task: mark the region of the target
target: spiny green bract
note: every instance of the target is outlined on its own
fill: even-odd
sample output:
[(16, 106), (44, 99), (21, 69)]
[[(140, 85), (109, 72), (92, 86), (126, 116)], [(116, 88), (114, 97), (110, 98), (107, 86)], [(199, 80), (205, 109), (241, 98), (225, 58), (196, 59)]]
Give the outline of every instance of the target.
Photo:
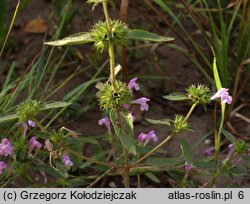
[(33, 100), (29, 99), (19, 104), (17, 108), (17, 116), (20, 124), (28, 120), (32, 120), (38, 113), (40, 108), (40, 102), (36, 100)]
[(102, 88), (101, 87), (97, 94), (97, 95), (99, 98), (99, 102), (100, 108), (101, 110), (105, 110), (119, 108), (123, 107), (124, 104), (130, 104), (132, 98), (131, 95), (131, 91), (128, 89), (126, 84), (120, 81), (116, 81), (116, 86), (115, 91), (112, 86), (109, 82), (108, 82), (104, 84)]
[(95, 41), (94, 46), (99, 50), (102, 52), (105, 50), (109, 49), (108, 48), (109, 40), (113, 45), (117, 46), (121, 46), (126, 44), (126, 41), (129, 30), (126, 24), (118, 20), (115, 20), (111, 21), (112, 32), (108, 34), (106, 22), (100, 21), (94, 25), (90, 33), (92, 37)]
[(240, 154), (243, 154), (247, 152), (248, 147), (246, 143), (242, 140), (237, 140), (234, 145), (235, 151)]
[(175, 116), (175, 120), (173, 122), (174, 131), (179, 133), (184, 131), (188, 129), (189, 127), (189, 125), (185, 120), (183, 116), (176, 114)]
[(52, 130), (49, 132), (50, 138), (49, 138), (52, 143), (57, 143), (61, 141), (62, 141), (62, 140), (64, 137), (65, 136), (62, 130), (57, 131), (53, 129), (54, 130)]
[(201, 84), (197, 84), (199, 85), (190, 85), (187, 90), (189, 98), (195, 103), (200, 104), (205, 104), (203, 105), (210, 103), (211, 93), (210, 89), (207, 87)]

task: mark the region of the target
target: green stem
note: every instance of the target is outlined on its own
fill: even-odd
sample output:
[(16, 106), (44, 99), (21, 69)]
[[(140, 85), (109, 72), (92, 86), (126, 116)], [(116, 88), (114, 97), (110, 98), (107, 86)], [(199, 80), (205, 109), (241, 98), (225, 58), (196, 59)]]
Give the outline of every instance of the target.
[(116, 87), (115, 80), (115, 60), (114, 49), (114, 45), (112, 43), (110, 38), (112, 37), (112, 27), (111, 23), (107, 6), (107, 2), (103, 2), (102, 5), (103, 5), (103, 9), (105, 16), (107, 28), (107, 34), (109, 41), (109, 45), (108, 52), (109, 50), (110, 67), (110, 78), (113, 89), (117, 88)]
[[(134, 166), (138, 164), (143, 161), (150, 156), (155, 152), (158, 150), (164, 145), (175, 135), (176, 131), (174, 129), (169, 136), (153, 149), (142, 157), (136, 161), (132, 164), (130, 165), (133, 166)], [(191, 107), (184, 120), (186, 122), (188, 120), (197, 104), (198, 103), (194, 103)]]
[(9, 37), (11, 31), (13, 27), (17, 14), (17, 12), (18, 12), (21, 1), (19, 0), (18, 0), (13, 16), (11, 22), (6, 36), (2, 47), (0, 53), (0, 59), (1, 57), (3, 52)]
[(114, 90), (116, 88), (115, 79), (115, 60), (114, 51), (114, 47), (112, 43), (110, 41), (109, 44), (109, 49), (110, 65), (110, 77), (111, 83), (113, 87)]
[(184, 119), (184, 123), (185, 122), (188, 120), (196, 106), (197, 106), (197, 103), (194, 103), (191, 107), (189, 111)]
[(123, 146), (125, 158), (125, 162), (124, 175), (124, 182), (125, 188), (129, 188), (130, 186), (130, 180), (129, 173), (130, 169), (129, 165), (128, 152), (128, 151), (125, 146)]

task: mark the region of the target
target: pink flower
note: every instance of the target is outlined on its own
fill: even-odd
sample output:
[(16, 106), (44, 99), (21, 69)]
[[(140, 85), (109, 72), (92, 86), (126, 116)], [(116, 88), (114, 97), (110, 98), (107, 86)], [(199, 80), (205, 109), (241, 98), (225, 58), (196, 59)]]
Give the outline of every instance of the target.
[(140, 90), (140, 88), (138, 84), (136, 82), (138, 78), (134, 78), (130, 80), (128, 84), (128, 89), (131, 90), (134, 88), (136, 91)]
[(34, 121), (30, 120), (27, 121), (29, 122), (24, 122), (23, 125), (23, 136), (25, 137), (29, 128), (29, 125), (31, 127), (35, 127), (36, 125), (36, 123)]
[(212, 155), (215, 148), (214, 147), (210, 147), (206, 149), (203, 151), (203, 154), (207, 156), (211, 156)]
[(6, 157), (7, 156), (12, 154), (13, 152), (13, 147), (12, 145), (7, 138), (3, 138), (5, 139), (2, 139), (2, 143), (0, 143), (0, 155), (2, 155)]
[(210, 100), (213, 100), (217, 98), (221, 98), (221, 102), (224, 103), (231, 104), (232, 100), (232, 96), (229, 95), (228, 90), (230, 89), (222, 88), (210, 98), (212, 99)]
[(65, 166), (68, 167), (73, 166), (73, 162), (71, 161), (69, 156), (65, 153), (63, 155), (63, 161)]
[(191, 168), (190, 164), (186, 161), (185, 164), (185, 170), (187, 174), (189, 172)]
[(45, 141), (45, 146), (43, 147), (49, 151), (52, 151), (53, 147), (53, 145), (48, 139)]
[(248, 148), (248, 151), (247, 156), (250, 156), (250, 148)]
[(4, 162), (0, 161), (0, 174), (2, 174), (4, 169), (8, 168), (7, 167), (7, 164)]
[(110, 133), (111, 131), (111, 126), (110, 128), (111, 123), (109, 117), (107, 117), (107, 116), (103, 118), (98, 121), (98, 124), (101, 125), (105, 124), (105, 125)]
[(129, 109), (129, 105), (128, 104), (124, 104), (123, 106), (127, 111)]
[(158, 137), (156, 135), (154, 130), (150, 131), (150, 132), (146, 134), (144, 133), (140, 133), (140, 135), (138, 137), (138, 142), (141, 143), (144, 141), (145, 141), (144, 146), (152, 139), (156, 142), (157, 140), (158, 142)]
[(226, 160), (229, 160), (233, 154), (235, 150), (234, 145), (235, 144), (231, 144), (227, 147), (229, 147), (229, 152), (227, 156)]
[(33, 155), (31, 154), (34, 148), (35, 149), (40, 149), (42, 147), (41, 143), (36, 140), (34, 136), (29, 140), (29, 150), (28, 154), (31, 156)]
[(148, 111), (149, 107), (147, 103), (147, 102), (151, 100), (145, 97), (142, 97), (136, 100), (134, 100), (130, 103), (136, 104), (139, 104), (140, 106), (140, 110), (142, 111), (146, 110), (144, 111)]
[(36, 125), (36, 123), (34, 121), (30, 120), (28, 120), (28, 125), (32, 127), (35, 127)]

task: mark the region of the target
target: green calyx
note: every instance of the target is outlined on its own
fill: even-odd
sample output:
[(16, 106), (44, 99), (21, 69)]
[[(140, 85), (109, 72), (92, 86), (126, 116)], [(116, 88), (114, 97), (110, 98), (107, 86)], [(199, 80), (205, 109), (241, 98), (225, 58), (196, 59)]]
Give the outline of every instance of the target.
[(173, 127), (175, 132), (178, 133), (182, 132), (188, 129), (189, 129), (189, 125), (185, 120), (183, 116), (176, 114), (175, 116), (175, 120), (173, 122)]
[(17, 108), (17, 115), (19, 123), (22, 123), (28, 120), (35, 118), (35, 117), (39, 112), (40, 106), (40, 102), (36, 100), (33, 100), (29, 99), (19, 104)]
[(247, 152), (248, 147), (246, 143), (242, 140), (237, 140), (234, 145), (235, 151), (240, 154), (243, 154)]
[(187, 90), (188, 94), (188, 96), (194, 103), (201, 104), (205, 105), (206, 104), (210, 103), (211, 93), (210, 89), (204, 85), (200, 84), (196, 85), (190, 85)]
[(124, 104), (130, 104), (132, 98), (131, 95), (131, 91), (128, 89), (126, 84), (120, 81), (115, 81), (116, 85), (115, 90), (109, 82), (105, 83), (99, 90), (97, 94), (99, 101), (100, 109), (106, 111), (109, 109), (123, 108)]
[(95, 47), (102, 52), (108, 49), (109, 43), (110, 42), (115, 46), (121, 46), (126, 44), (126, 41), (129, 30), (126, 24), (118, 20), (115, 20), (111, 21), (111, 32), (108, 32), (106, 22), (100, 21), (94, 25), (91, 31), (91, 36), (94, 40), (95, 41), (94, 44)]
[(53, 130), (51, 132), (50, 130), (49, 136), (50, 134), (50, 138), (49, 138), (52, 143), (57, 143), (61, 141), (63, 140), (61, 139), (63, 139), (65, 135), (64, 136), (63, 131), (59, 130), (60, 131)]

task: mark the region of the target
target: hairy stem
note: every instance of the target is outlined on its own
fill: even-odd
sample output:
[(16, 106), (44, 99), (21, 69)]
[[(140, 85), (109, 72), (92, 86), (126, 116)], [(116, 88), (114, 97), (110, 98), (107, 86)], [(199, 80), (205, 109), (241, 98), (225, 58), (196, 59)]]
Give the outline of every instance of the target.
[(103, 2), (102, 5), (103, 5), (103, 9), (105, 16), (107, 28), (107, 34), (109, 41), (109, 46), (108, 50), (109, 52), (110, 68), (110, 78), (113, 89), (115, 89), (116, 86), (115, 81), (115, 60), (114, 51), (114, 47), (113, 43), (112, 43), (110, 38), (112, 37), (112, 28), (111, 23), (107, 6), (107, 2)]

